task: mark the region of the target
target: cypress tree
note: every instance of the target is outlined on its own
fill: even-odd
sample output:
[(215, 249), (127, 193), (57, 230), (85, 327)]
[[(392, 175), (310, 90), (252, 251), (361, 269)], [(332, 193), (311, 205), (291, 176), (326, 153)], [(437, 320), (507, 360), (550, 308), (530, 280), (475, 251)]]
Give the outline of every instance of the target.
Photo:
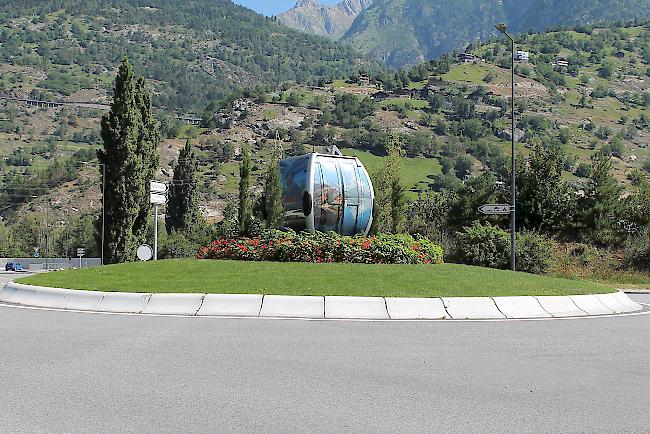
[(371, 228), (371, 232), (391, 232), (396, 233), (404, 229), (406, 214), (406, 205), (405, 192), (401, 182), (401, 160), (404, 154), (402, 147), (402, 142), (400, 137), (394, 136), (388, 146), (388, 157), (384, 158), (383, 163), (374, 174), (372, 182), (375, 190), (375, 205), (376, 211), (374, 220)]
[(396, 172), (395, 175), (391, 181), (391, 227), (392, 233), (399, 233), (403, 231), (406, 223), (406, 203), (405, 190), (401, 182), (399, 172)]
[(149, 182), (155, 173), (158, 163), (156, 151), (159, 139), (155, 121), (151, 113), (151, 99), (144, 86), (144, 81), (137, 82), (129, 62), (125, 59), (120, 66), (115, 82), (113, 101), (110, 112), (102, 117), (101, 132), (104, 148), (98, 152), (98, 159), (105, 167), (105, 235), (104, 256), (107, 263), (125, 262), (134, 260), (138, 244), (143, 241), (148, 226), (149, 200)]
[(252, 221), (252, 202), (250, 193), (252, 165), (251, 163), (250, 152), (247, 147), (242, 146), (243, 161), (240, 164), (239, 201), (239, 229), (240, 235), (246, 235), (250, 232)]
[(134, 235), (138, 244), (143, 244), (146, 240), (146, 236), (149, 226), (149, 217), (151, 213), (150, 194), (150, 181), (154, 180), (159, 166), (158, 146), (161, 139), (161, 134), (159, 128), (159, 124), (153, 113), (151, 95), (147, 89), (145, 79), (141, 76), (136, 83), (136, 103), (139, 109), (141, 118), (141, 128), (138, 140), (137, 153), (142, 159), (143, 175), (145, 184), (145, 188), (142, 195), (139, 199), (140, 207), (139, 213), (134, 224)]
[(170, 233), (174, 230), (179, 231), (187, 231), (197, 227), (202, 222), (202, 218), (199, 205), (200, 205), (198, 170), (199, 163), (196, 151), (188, 138), (185, 147), (180, 151), (178, 162), (174, 168), (173, 183), (169, 193), (169, 201), (167, 205), (166, 226), (168, 232)]
[(282, 206), (282, 191), (280, 170), (278, 161), (274, 159), (271, 163), (266, 176), (265, 193), (265, 204), (267, 219), (267, 226), (273, 228), (279, 228), (283, 226), (284, 220), (284, 210)]

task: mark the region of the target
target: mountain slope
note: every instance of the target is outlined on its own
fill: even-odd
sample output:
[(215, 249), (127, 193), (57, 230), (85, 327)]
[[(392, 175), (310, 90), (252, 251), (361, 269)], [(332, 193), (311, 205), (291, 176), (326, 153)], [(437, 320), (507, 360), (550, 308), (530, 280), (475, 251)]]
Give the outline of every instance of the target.
[(392, 66), (397, 67), (436, 57), (453, 49), (462, 49), (469, 43), (495, 35), (494, 23), (507, 22), (512, 32), (538, 31), (554, 26), (589, 23), (602, 20), (631, 19), (650, 17), (650, 0), (577, 0), (568, 2), (564, 0), (438, 0), (434, 2), (427, 0), (377, 0), (359, 15), (343, 38), (357, 48)]
[(299, 0), (297, 4), (288, 12), (278, 15), (279, 22), (289, 27), (309, 33), (330, 37), (336, 39), (340, 38), (350, 27), (357, 16), (365, 9), (371, 5), (373, 0), (343, 0), (338, 4), (329, 6), (318, 3), (318, 0)]
[[(263, 17), (228, 0), (201, 0), (187, 1), (165, 0), (37, 0), (0, 0), (0, 62), (34, 68), (36, 75), (46, 78), (34, 86), (23, 86), (22, 92), (36, 91), (36, 96), (45, 99), (58, 99), (84, 89), (98, 89), (105, 91), (110, 85), (113, 70), (123, 57), (129, 57), (138, 73), (143, 74), (154, 83), (156, 104), (174, 110), (198, 110), (213, 100), (227, 94), (236, 86), (275, 85), (284, 82), (313, 83), (323, 76), (352, 73), (368, 63), (351, 48), (330, 40), (289, 29), (277, 23), (275, 19)], [(18, 90), (8, 79), (0, 93)]]

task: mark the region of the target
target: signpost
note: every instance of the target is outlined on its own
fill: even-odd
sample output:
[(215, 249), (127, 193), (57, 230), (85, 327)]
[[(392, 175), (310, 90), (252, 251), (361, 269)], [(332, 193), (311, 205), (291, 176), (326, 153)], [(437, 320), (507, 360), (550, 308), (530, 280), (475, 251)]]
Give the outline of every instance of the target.
[(154, 181), (150, 181), (150, 202), (154, 208), (154, 238), (153, 259), (157, 261), (158, 239), (158, 206), (163, 205), (167, 203), (167, 196), (168, 188), (167, 184)]
[(82, 268), (82, 257), (85, 256), (85, 248), (78, 248), (77, 251), (77, 255), (79, 258), (79, 268)]
[(481, 206), (478, 210), (482, 213), (488, 215), (509, 215), (511, 212), (511, 205), (507, 204), (486, 204)]

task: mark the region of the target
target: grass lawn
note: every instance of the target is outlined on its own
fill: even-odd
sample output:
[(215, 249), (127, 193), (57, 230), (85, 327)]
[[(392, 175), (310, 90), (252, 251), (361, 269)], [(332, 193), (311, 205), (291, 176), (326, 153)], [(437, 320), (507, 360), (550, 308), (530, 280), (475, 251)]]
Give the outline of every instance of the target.
[(45, 273), (19, 279), (19, 283), (56, 287), (106, 291), (169, 293), (241, 293), (295, 295), (396, 296), (403, 297), (550, 295), (563, 295), (613, 292), (611, 287), (583, 281), (570, 280), (452, 264), (436, 265), (379, 265), (247, 262), (185, 259), (140, 263), (133, 263)]
[[(432, 181), (428, 177), (428, 175), (437, 175), (443, 172), (441, 166), (437, 159), (420, 157), (416, 158), (408, 158), (406, 157), (402, 159), (402, 177), (403, 185), (408, 189), (415, 187), (422, 187), (422, 184), (427, 184)], [(375, 155), (367, 151), (358, 150), (350, 148), (345, 148), (341, 149), (344, 155), (357, 156), (371, 175), (376, 172), (385, 157)]]

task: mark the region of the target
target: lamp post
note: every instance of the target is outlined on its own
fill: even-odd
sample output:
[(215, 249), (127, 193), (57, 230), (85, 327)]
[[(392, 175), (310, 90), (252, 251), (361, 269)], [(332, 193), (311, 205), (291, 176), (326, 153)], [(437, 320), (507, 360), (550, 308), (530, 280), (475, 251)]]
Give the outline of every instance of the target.
[(514, 44), (514, 40), (508, 33), (506, 24), (500, 23), (495, 26), (498, 31), (508, 37), (511, 43), (511, 114), (511, 151), (512, 155), (511, 160), (511, 208), (510, 212), (511, 222), (511, 267), (513, 271), (516, 271), (516, 258), (515, 254), (516, 244), (516, 220), (515, 211), (516, 207), (515, 176), (515, 91), (515, 87)]

